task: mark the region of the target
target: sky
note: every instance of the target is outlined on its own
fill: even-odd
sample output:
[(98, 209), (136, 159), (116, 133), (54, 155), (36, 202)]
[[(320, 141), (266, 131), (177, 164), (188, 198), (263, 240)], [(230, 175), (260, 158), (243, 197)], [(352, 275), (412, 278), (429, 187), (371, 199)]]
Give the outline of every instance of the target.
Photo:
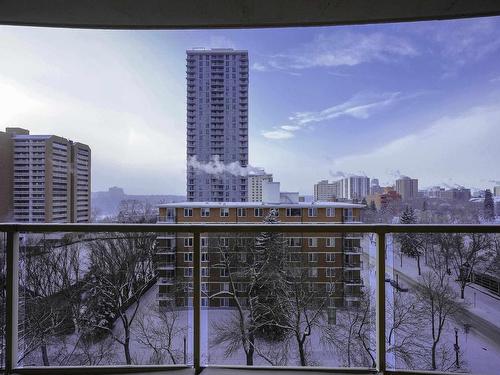
[(185, 194), (186, 147), (186, 49), (198, 47), (244, 49), (249, 51), (249, 161), (252, 166), (261, 167), (281, 182), (282, 190), (313, 194), (313, 184), (322, 179), (337, 180), (343, 175), (360, 174), (379, 179), (382, 184), (391, 184), (400, 175), (418, 178), (420, 188), (436, 185), (445, 187), (462, 186), (478, 189), (491, 188), (500, 182), (500, 17), (461, 20), (327, 27), (227, 30), (137, 31), (93, 30), (0, 26), (0, 129), (10, 126), (25, 127), (33, 134), (54, 134), (87, 144), (92, 148), (92, 191), (101, 191), (118, 185), (130, 194)]

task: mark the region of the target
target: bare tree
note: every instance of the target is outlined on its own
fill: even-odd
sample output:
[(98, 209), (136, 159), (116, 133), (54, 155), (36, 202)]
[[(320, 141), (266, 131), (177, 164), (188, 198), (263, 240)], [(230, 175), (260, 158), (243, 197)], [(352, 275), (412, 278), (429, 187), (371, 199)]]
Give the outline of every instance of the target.
[[(395, 291), (392, 299), (387, 300), (387, 325), (388, 330), (386, 346), (387, 346), (386, 352), (394, 356), (395, 362), (403, 363), (408, 369), (414, 369), (419, 364), (426, 354), (425, 350), (423, 333), (425, 328), (425, 322), (418, 304), (417, 298), (412, 294)], [(396, 368), (396, 363), (391, 364)]]
[(431, 343), (430, 350), (431, 357), (430, 362), (430, 368), (433, 370), (441, 369), (446, 370), (450, 368), (446, 357), (439, 358), (439, 353), (446, 353), (446, 345), (442, 343), (443, 336), (447, 323), (452, 316), (456, 314), (459, 309), (459, 305), (455, 302), (456, 298), (456, 294), (449, 284), (447, 279), (443, 281), (433, 272), (425, 272), (422, 275), (416, 290), (421, 309), (422, 315), (425, 320), (430, 326)]
[(297, 346), (299, 357), (299, 362), (301, 366), (308, 366), (310, 354), (308, 353), (309, 341), (314, 329), (319, 330), (325, 319), (326, 309), (334, 292), (334, 284), (332, 279), (329, 284), (317, 285), (310, 283), (307, 266), (303, 267), (303, 263), (307, 265), (307, 259), (303, 259), (299, 266), (289, 261), (286, 274), (286, 289), (279, 295), (278, 300), (286, 316), (282, 323), (275, 323), (288, 332), (295, 342)]
[[(91, 252), (90, 259), (91, 276), (86, 314), (87, 324), (108, 333), (117, 342), (123, 347), (126, 364), (132, 364), (132, 359), (130, 351), (131, 329), (138, 313), (142, 295), (155, 283), (155, 275), (153, 263), (153, 258), (155, 243), (155, 234), (125, 234), (112, 239), (101, 239), (90, 243)], [(124, 334), (116, 334), (113, 328), (115, 320), (119, 321)]]
[(138, 316), (135, 330), (137, 341), (145, 347), (152, 351), (149, 363), (156, 364), (163, 364), (167, 363), (176, 364), (181, 363), (187, 355), (184, 351), (184, 347), (178, 347), (180, 342), (179, 338), (183, 337), (185, 341), (187, 333), (187, 327), (181, 326), (180, 315), (180, 311), (171, 303), (164, 306), (158, 306), (156, 301), (147, 309), (147, 313), (142, 312)]
[(473, 273), (481, 266), (486, 267), (488, 261), (493, 256), (492, 241), (492, 237), (488, 234), (474, 233), (469, 235), (457, 234), (452, 234), (453, 242), (454, 246), (451, 252), (451, 261), (456, 278), (456, 280), (460, 288), (460, 298), (464, 300), (464, 294), (466, 286), (471, 282)]
[(337, 313), (337, 321), (335, 325), (325, 325), (321, 339), (326, 346), (332, 349), (338, 354), (344, 365), (348, 367), (375, 367), (375, 352), (374, 329), (375, 310), (372, 301), (372, 293), (368, 290), (360, 294), (360, 304), (339, 309)]
[[(77, 267), (78, 260), (71, 254), (72, 250), (66, 247), (57, 249), (49, 245), (45, 239), (38, 240), (28, 239), (21, 258), (20, 271), (21, 275), (20, 282), (20, 287), (22, 291), (20, 301), (24, 309), (23, 329), (21, 333), (22, 350), (19, 361), (23, 360), (37, 349), (40, 349), (42, 363), (46, 366), (50, 365), (49, 345), (59, 336), (69, 333), (74, 329), (71, 313), (72, 309), (72, 301), (65, 298), (70, 294), (74, 295), (73, 301), (79, 299), (80, 295), (76, 281), (79, 277)], [(58, 348), (53, 348), (56, 353)]]
[(117, 221), (121, 223), (152, 223), (156, 222), (156, 212), (153, 206), (148, 202), (143, 200), (131, 199), (121, 200), (118, 210)]

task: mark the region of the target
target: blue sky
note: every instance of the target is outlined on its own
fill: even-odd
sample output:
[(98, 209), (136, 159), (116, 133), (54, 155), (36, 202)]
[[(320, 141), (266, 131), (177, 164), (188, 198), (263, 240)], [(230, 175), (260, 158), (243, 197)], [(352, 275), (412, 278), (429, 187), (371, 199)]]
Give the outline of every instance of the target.
[(0, 31), (0, 127), (19, 126), (30, 129), (33, 134), (56, 134), (89, 144), (93, 153), (92, 187), (95, 192), (115, 185), (124, 187), (128, 193), (185, 194), (185, 50), (194, 47), (248, 49), (250, 62), (250, 163), (274, 174), (284, 190), (312, 194), (313, 184), (321, 179), (336, 179), (341, 173), (364, 174), (389, 184), (400, 174), (420, 178), (420, 186), (457, 184), (477, 188), (491, 188), (500, 177), (500, 17), (464, 20), (336, 27), (241, 30), (163, 31), (123, 31), (52, 29), (2, 26)]

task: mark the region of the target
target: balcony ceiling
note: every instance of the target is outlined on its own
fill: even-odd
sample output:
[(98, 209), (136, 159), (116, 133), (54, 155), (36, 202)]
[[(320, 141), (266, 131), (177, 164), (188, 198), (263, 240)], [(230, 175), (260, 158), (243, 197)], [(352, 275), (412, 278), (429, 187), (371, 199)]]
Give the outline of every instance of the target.
[(332, 0), (98, 0), (1, 0), (0, 5), (0, 24), (92, 28), (140, 29), (159, 28), (169, 29), (188, 28), (272, 27), (328, 25), (335, 25), (424, 20), (500, 15), (500, 1), (495, 0)]

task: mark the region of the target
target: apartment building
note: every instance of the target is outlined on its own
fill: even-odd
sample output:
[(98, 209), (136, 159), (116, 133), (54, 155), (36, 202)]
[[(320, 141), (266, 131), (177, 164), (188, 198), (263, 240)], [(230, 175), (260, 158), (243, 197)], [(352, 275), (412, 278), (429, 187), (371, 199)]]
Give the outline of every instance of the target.
[[(354, 304), (358, 302), (363, 283), (361, 273), (361, 237), (355, 234), (347, 235), (336, 233), (305, 233), (283, 234), (287, 253), (291, 260), (299, 262), (294, 266), (307, 271), (309, 288), (318, 291), (322, 290), (332, 292), (330, 301), (335, 307)], [(165, 203), (159, 206), (159, 223), (261, 223), (271, 210), (276, 210), (280, 223), (351, 223), (360, 221), (360, 210), (364, 205), (333, 202), (282, 204), (243, 202), (238, 203), (206, 202)], [(192, 290), (193, 254), (194, 250), (192, 234), (178, 234), (158, 236), (159, 248), (157, 261), (159, 277), (158, 296), (160, 304), (174, 301), (179, 305), (190, 305), (192, 301)], [(220, 246), (231, 246), (242, 241), (247, 245), (254, 246), (255, 237), (250, 234), (222, 233), (216, 237), (210, 237), (202, 234), (201, 241), (202, 279), (203, 306), (220, 307), (231, 306), (232, 302), (227, 296), (221, 295), (215, 298), (207, 298), (230, 287), (226, 270), (220, 268), (221, 256), (218, 250)], [(247, 247), (234, 246), (240, 258), (246, 260)], [(243, 304), (246, 295), (241, 294)]]
[(322, 180), (314, 185), (314, 201), (334, 201), (339, 194), (338, 188), (339, 184), (336, 182), (328, 182), (328, 180)]
[(64, 138), (53, 135), (30, 135), (28, 130), (19, 128), (6, 128), (6, 132), (0, 132), (1, 159), (0, 182), (1, 201), (0, 206), (0, 220), (5, 221), (34, 222), (90, 222), (90, 163), (91, 151), (87, 145), (73, 142)]
[(248, 202), (263, 202), (263, 182), (273, 182), (273, 175), (266, 173), (263, 169), (261, 171), (248, 174)]
[(350, 176), (335, 182), (339, 185), (337, 189), (339, 193), (338, 197), (351, 200), (360, 200), (370, 194), (370, 179), (365, 176)]
[(401, 195), (403, 201), (409, 200), (417, 198), (418, 194), (418, 179), (414, 179), (406, 176), (404, 176), (396, 180), (396, 192)]
[(493, 190), (493, 194), (495, 197), (500, 196), (500, 186), (494, 186)]
[[(187, 201), (232, 201), (239, 202), (248, 200), (248, 177), (229, 171), (234, 168), (247, 167), (248, 161), (248, 51), (225, 49), (194, 49), (187, 52)], [(218, 171), (217, 175), (199, 167), (199, 162), (203, 165), (210, 163), (217, 164)]]

